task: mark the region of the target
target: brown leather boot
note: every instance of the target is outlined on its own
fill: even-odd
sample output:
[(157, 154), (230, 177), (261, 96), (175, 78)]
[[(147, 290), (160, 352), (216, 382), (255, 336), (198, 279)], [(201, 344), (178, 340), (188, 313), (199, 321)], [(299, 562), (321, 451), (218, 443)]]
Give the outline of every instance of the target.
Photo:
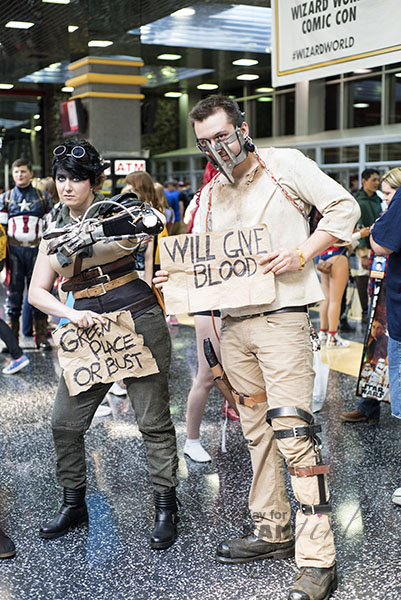
[(331, 595), (337, 588), (337, 579), (336, 564), (329, 568), (302, 567), (298, 576), (289, 595), (288, 600), (328, 600)]
[(356, 409), (349, 412), (344, 412), (340, 413), (340, 421), (345, 422), (356, 423), (360, 422), (379, 423), (379, 417), (372, 418), (374, 417), (369, 417), (360, 412)]
[(252, 533), (250, 533), (240, 538), (236, 538), (222, 542), (218, 546), (216, 554), (216, 560), (221, 563), (230, 564), (236, 564), (250, 562), (269, 558), (274, 559), (279, 559), (288, 558), (294, 556), (294, 541), (292, 540), (281, 542), (268, 542), (259, 538)]
[(47, 338), (48, 329), (47, 324), (47, 319), (34, 319), (33, 331), (36, 348), (47, 351), (51, 351), (51, 346)]

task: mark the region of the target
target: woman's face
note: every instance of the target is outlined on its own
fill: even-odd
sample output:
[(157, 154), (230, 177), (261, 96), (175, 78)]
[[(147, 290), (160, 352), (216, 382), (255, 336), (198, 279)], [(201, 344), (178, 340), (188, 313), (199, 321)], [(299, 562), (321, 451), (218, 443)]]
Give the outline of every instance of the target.
[(381, 187), (383, 194), (383, 200), (389, 205), (396, 191), (396, 189), (391, 187), (386, 181), (382, 181)]
[(91, 184), (89, 179), (84, 180), (65, 170), (59, 169), (56, 175), (56, 185), (58, 194), (60, 199), (70, 210), (71, 216), (75, 217), (83, 215), (92, 202), (93, 198), (93, 193)]

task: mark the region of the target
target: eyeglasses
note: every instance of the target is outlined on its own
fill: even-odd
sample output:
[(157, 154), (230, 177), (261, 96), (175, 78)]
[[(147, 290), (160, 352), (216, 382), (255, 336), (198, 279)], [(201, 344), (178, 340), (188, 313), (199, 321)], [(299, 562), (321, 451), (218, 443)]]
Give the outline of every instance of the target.
[(67, 148), (65, 145), (58, 145), (53, 151), (53, 155), (57, 158), (61, 158), (64, 156), (70, 156), (76, 159), (83, 159), (86, 154), (85, 148), (81, 146), (75, 146), (72, 148), (70, 153), (68, 153)]

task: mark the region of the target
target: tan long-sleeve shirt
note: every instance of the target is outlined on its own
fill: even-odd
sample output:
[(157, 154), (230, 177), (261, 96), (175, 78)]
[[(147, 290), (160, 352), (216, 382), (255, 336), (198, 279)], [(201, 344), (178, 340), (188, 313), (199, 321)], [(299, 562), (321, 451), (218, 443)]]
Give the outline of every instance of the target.
[[(209, 230), (214, 231), (245, 228), (260, 224), (266, 224), (269, 231), (272, 251), (282, 247), (296, 248), (300, 246), (309, 235), (309, 224), (260, 164), (249, 176), (231, 185), (223, 175), (219, 175), (213, 186), (211, 210), (209, 220)], [(345, 244), (350, 243), (353, 230), (360, 214), (359, 206), (353, 197), (340, 185), (321, 171), (317, 165), (297, 150), (289, 149), (265, 148), (258, 152), (273, 175), (294, 199), (303, 206), (308, 215), (314, 205), (323, 215), (317, 228), (326, 231)], [(308, 261), (303, 271), (287, 272), (275, 277), (276, 299), (272, 304), (266, 304), (260, 298), (260, 305), (222, 310), (222, 315), (240, 316), (268, 311), (290, 306), (298, 306), (315, 304), (324, 298), (312, 261)], [(206, 231), (206, 221), (210, 183), (201, 192), (199, 213), (202, 231)]]

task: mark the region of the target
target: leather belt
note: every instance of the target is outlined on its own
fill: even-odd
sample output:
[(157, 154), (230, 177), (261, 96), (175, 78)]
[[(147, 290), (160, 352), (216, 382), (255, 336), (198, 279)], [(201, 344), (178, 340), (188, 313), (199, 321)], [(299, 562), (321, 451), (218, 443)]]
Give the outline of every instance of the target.
[(121, 270), (121, 275), (134, 269), (134, 262), (133, 257), (130, 255), (118, 260), (99, 266), (89, 268), (63, 282), (62, 286), (62, 290), (66, 292), (73, 291), (79, 291), (89, 286), (96, 285), (108, 282), (112, 279), (109, 275), (114, 272), (116, 276)]
[(149, 307), (158, 305), (158, 302), (156, 297), (153, 293), (152, 295), (145, 298), (129, 305), (125, 306), (118, 310), (124, 311), (127, 310), (134, 313)]
[(266, 311), (264, 312), (241, 316), (229, 316), (229, 318), (242, 320), (243, 319), (247, 319), (275, 314), (282, 313), (289, 313), (293, 312), (300, 313), (307, 313), (308, 309), (306, 305), (301, 306), (295, 306), (285, 307), (278, 309), (270, 311)]
[(113, 280), (98, 284), (93, 287), (91, 287), (78, 291), (73, 292), (74, 299), (90, 298), (95, 297), (106, 294), (110, 290), (117, 288), (138, 278), (138, 274), (134, 271), (131, 272)]

